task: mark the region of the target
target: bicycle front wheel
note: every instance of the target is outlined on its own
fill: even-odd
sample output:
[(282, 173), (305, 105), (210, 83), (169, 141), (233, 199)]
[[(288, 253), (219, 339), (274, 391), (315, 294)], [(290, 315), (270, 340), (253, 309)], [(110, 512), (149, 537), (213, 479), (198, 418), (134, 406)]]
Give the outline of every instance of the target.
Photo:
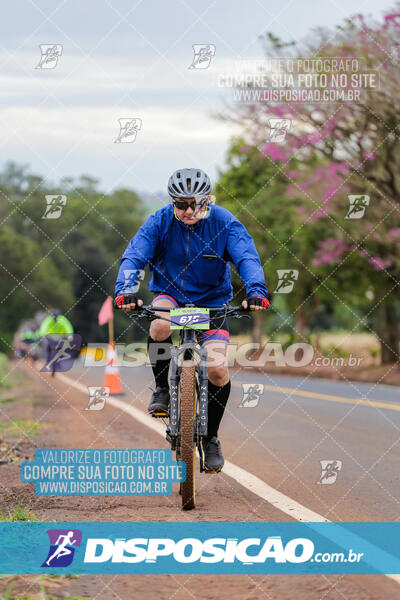
[(186, 481), (181, 483), (182, 506), (183, 510), (189, 510), (195, 508), (195, 464), (196, 450), (194, 442), (194, 426), (196, 414), (195, 366), (193, 361), (184, 361), (182, 366), (181, 383), (181, 396), (180, 400), (181, 410), (181, 428), (180, 451), (180, 459), (186, 463)]

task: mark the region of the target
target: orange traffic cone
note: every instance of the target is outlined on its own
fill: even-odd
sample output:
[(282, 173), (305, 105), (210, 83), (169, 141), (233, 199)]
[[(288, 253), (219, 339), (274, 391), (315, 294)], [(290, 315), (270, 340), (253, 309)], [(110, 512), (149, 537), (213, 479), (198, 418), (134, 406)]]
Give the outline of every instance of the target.
[(119, 370), (117, 355), (114, 342), (110, 342), (108, 346), (107, 357), (107, 363), (105, 368), (104, 387), (109, 387), (111, 395), (118, 395), (123, 394), (121, 386)]

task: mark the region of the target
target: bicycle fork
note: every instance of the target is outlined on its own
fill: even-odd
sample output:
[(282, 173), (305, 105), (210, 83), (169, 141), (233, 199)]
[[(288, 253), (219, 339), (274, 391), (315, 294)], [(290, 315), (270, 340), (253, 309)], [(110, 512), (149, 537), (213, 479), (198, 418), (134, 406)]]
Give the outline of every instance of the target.
[[(207, 364), (207, 348), (198, 348), (191, 346), (190, 350), (198, 355), (199, 361), (196, 367), (197, 379), (195, 383), (197, 395), (197, 407), (193, 433), (194, 437), (193, 440), (197, 447), (200, 459), (200, 471), (204, 472), (204, 459), (201, 439), (207, 436), (208, 428), (208, 387)], [(170, 416), (169, 425), (167, 429), (167, 440), (170, 441), (172, 450), (176, 450), (179, 443), (180, 428), (179, 415), (179, 388), (181, 367), (179, 365), (179, 359), (182, 354), (182, 360), (188, 348), (184, 346), (178, 347), (172, 346), (171, 351), (170, 398)]]
[(169, 424), (167, 428), (167, 440), (171, 442), (171, 446), (172, 450), (176, 450), (179, 426), (179, 407), (178, 392), (180, 377), (179, 377), (178, 354), (179, 349), (172, 345), (171, 350), (171, 363), (170, 386), (170, 407)]
[(200, 460), (200, 472), (204, 472), (204, 457), (201, 439), (206, 437), (208, 432), (208, 386), (207, 363), (207, 349), (202, 347), (199, 350), (200, 361), (197, 368), (198, 378), (198, 388), (197, 392), (198, 404), (198, 412), (196, 416), (195, 431), (195, 442), (198, 449)]

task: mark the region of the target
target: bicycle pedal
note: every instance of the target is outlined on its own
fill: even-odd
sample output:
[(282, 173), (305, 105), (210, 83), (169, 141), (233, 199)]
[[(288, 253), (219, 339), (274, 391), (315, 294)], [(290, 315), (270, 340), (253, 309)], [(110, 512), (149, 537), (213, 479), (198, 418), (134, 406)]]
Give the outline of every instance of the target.
[(169, 413), (164, 411), (155, 411), (151, 413), (152, 417), (157, 418), (167, 418), (169, 415)]
[(209, 470), (205, 469), (204, 472), (208, 474), (215, 474), (220, 472), (221, 471), (213, 470)]

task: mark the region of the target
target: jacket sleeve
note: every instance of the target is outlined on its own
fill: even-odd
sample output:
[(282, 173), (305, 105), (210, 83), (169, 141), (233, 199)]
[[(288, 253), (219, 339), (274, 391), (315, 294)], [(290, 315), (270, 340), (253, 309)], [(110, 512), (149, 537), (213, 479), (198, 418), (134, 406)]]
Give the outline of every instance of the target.
[(227, 251), (236, 269), (244, 284), (246, 292), (246, 297), (255, 296), (268, 297), (268, 291), (265, 284), (264, 274), (260, 259), (253, 240), (242, 223), (235, 219), (230, 226), (227, 242)]
[(58, 319), (61, 323), (60, 323), (64, 329), (64, 333), (67, 334), (73, 334), (74, 332), (73, 327), (70, 321), (65, 317), (61, 315)]
[(47, 316), (43, 321), (40, 326), (39, 331), (39, 337), (45, 337), (49, 332), (49, 326), (52, 319), (52, 317), (51, 316)]
[(147, 263), (152, 260), (156, 252), (159, 242), (160, 228), (159, 223), (159, 219), (157, 215), (151, 215), (139, 229), (136, 234), (129, 243), (124, 253), (120, 262), (120, 267), (115, 288), (115, 296), (125, 292), (132, 292), (139, 280), (144, 278), (140, 276), (140, 271), (144, 270)]

